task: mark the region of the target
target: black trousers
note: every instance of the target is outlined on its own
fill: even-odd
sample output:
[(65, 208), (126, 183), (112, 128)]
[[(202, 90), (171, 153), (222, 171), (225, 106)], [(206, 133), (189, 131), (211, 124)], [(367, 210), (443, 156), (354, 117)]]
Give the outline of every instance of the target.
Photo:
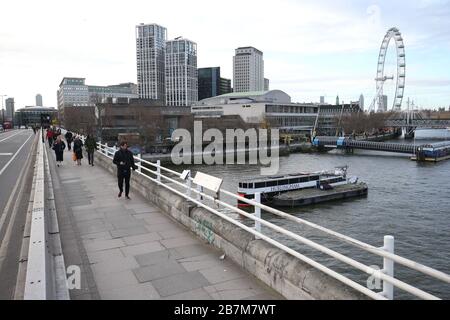
[(71, 151), (71, 145), (72, 141), (71, 140), (67, 140), (68, 150)]
[(125, 179), (125, 195), (127, 196), (129, 195), (130, 185), (131, 170), (125, 171), (119, 170), (118, 173), (118, 186), (121, 193), (123, 192), (123, 183)]
[(93, 164), (94, 160), (94, 152), (89, 152), (88, 150), (87, 154), (88, 152), (88, 158), (89, 164)]

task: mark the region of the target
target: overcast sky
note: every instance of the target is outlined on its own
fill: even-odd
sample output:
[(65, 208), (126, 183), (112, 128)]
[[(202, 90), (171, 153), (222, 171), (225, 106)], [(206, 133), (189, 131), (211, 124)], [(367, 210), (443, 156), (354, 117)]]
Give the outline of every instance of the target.
[[(345, 101), (357, 100), (360, 94), (364, 94), (367, 106), (375, 93), (375, 77), (379, 47), (387, 30), (395, 25), (402, 32), (406, 47), (407, 74), (405, 96), (415, 100), (421, 106), (450, 106), (450, 0), (381, 0), (377, 1), (355, 0), (231, 0), (151, 1), (131, 0), (125, 1), (107, 0), (49, 1), (2, 0), (0, 8), (0, 94), (15, 98), (17, 108), (35, 104), (35, 94), (42, 93), (45, 106), (57, 106), (56, 92), (63, 77), (85, 77), (87, 84), (104, 85), (136, 81), (135, 26), (141, 23), (157, 23), (167, 27), (169, 39), (182, 35), (198, 43), (198, 67), (220, 66), (223, 77), (231, 78), (234, 49), (240, 46), (253, 46), (264, 52), (265, 76), (270, 79), (271, 89), (280, 89), (290, 94), (295, 102), (316, 102), (322, 94), (328, 103), (334, 102), (337, 94)], [(394, 72), (394, 51), (391, 47), (387, 68), (388, 72)], [(391, 94), (394, 83), (386, 83), (386, 91)]]

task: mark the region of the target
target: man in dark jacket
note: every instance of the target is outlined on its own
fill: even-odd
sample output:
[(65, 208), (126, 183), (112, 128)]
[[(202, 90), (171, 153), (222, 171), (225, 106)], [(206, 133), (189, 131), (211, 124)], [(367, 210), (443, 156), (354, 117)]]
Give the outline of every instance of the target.
[(96, 141), (94, 137), (90, 135), (88, 135), (85, 141), (85, 148), (88, 154), (88, 157), (89, 165), (94, 166), (94, 151), (97, 150), (97, 145)]
[(120, 145), (120, 149), (116, 152), (114, 156), (113, 163), (117, 165), (117, 171), (119, 192), (118, 197), (121, 198), (123, 191), (123, 182), (125, 179), (125, 193), (126, 199), (130, 200), (129, 195), (130, 185), (131, 169), (136, 170), (137, 168), (134, 162), (134, 157), (132, 152), (128, 150), (127, 142), (122, 142)]
[(65, 138), (67, 142), (69, 152), (70, 150), (71, 152), (71, 145), (73, 138), (73, 134), (69, 131), (67, 131), (65, 135)]

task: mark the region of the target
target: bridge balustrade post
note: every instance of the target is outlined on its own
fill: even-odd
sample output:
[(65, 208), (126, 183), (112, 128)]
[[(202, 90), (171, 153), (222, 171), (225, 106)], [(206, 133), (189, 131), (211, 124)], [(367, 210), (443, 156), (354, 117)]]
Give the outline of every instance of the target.
[(142, 167), (141, 169), (142, 163), (140, 160), (142, 156), (140, 153), (137, 155), (138, 160), (139, 158), (139, 163), (137, 171), (140, 173), (142, 173)]
[[(390, 259), (386, 258), (383, 258), (383, 273), (384, 273), (389, 276), (393, 277), (394, 275), (394, 261)], [(392, 300), (393, 300), (394, 296), (394, 288), (393, 284), (383, 281), (383, 288), (382, 295), (386, 297), (387, 299)], [(392, 236), (385, 236), (384, 239), (384, 243), (383, 250), (384, 250), (390, 253), (394, 253), (394, 237)]]
[(160, 182), (161, 182), (161, 161), (159, 160), (157, 160), (157, 181)]
[[(261, 209), (259, 206), (255, 206), (255, 210), (254, 213), (255, 217), (260, 219), (261, 217)], [(261, 202), (261, 193), (256, 191), (254, 201), (258, 203), (259, 205)], [(259, 221), (255, 221), (255, 227), (254, 227), (256, 231), (261, 232), (261, 224)], [(261, 238), (255, 235), (255, 238), (256, 240), (261, 239)]]

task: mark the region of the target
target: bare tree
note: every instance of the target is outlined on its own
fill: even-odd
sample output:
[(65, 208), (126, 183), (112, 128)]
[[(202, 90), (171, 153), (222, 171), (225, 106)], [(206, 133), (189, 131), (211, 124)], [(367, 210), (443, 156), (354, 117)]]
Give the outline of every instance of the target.
[(96, 124), (95, 117), (95, 108), (88, 106), (76, 106), (78, 107), (72, 106), (74, 107), (64, 107), (64, 124), (66, 129), (72, 131), (84, 134), (87, 133), (92, 133), (95, 128)]

